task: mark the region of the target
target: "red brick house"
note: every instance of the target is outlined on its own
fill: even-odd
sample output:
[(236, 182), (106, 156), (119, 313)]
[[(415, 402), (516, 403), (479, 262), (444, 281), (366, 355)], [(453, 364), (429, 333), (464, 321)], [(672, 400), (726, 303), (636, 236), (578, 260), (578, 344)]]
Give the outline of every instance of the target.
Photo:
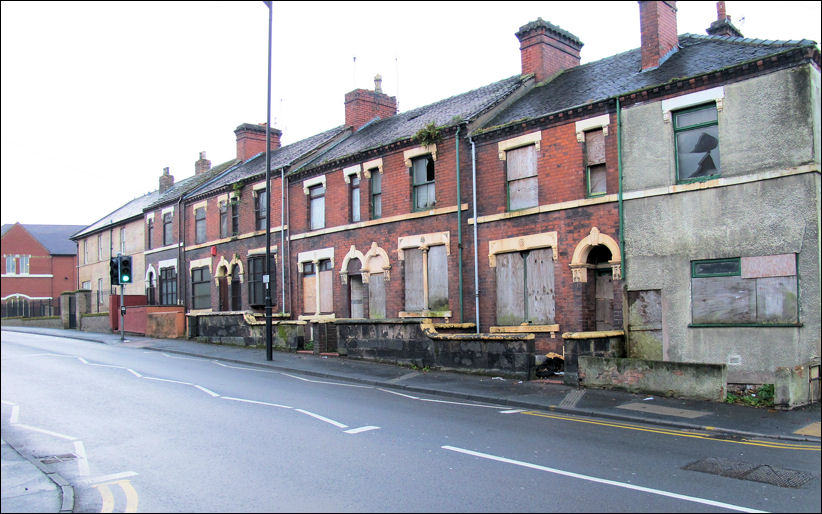
[(23, 316), (27, 317), (59, 315), (59, 299), (62, 292), (76, 290), (76, 260), (77, 246), (69, 237), (85, 227), (72, 225), (25, 225), (17, 223), (2, 226), (2, 250), (4, 265), (2, 276), (2, 316)]

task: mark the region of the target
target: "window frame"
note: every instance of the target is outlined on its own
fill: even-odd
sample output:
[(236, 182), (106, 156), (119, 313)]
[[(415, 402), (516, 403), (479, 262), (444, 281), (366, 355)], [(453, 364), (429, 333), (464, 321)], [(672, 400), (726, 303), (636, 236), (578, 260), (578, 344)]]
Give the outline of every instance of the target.
[(176, 268), (172, 266), (170, 267), (160, 268), (160, 272), (158, 278), (158, 283), (160, 291), (159, 305), (178, 305), (177, 288), (177, 275)]
[(174, 243), (173, 238), (173, 212), (167, 212), (162, 214), (163, 218), (163, 246), (167, 246)]
[[(412, 212), (421, 212), (436, 208), (436, 176), (435, 161), (431, 154), (426, 154), (415, 157), (411, 159), (411, 168)], [(423, 161), (426, 163), (425, 174), (425, 182), (416, 182), (415, 164)], [(433, 189), (433, 200), (423, 206), (418, 206), (419, 193), (424, 189), (428, 197), (428, 191)], [(433, 174), (433, 178), (428, 181), (428, 176), (429, 166)]]
[(223, 200), (218, 203), (219, 211), (219, 237), (224, 238), (228, 237), (228, 208), (227, 201)]
[[(317, 230), (325, 228), (326, 224), (325, 215), (325, 204), (326, 188), (324, 184), (315, 184), (308, 187), (308, 214), (309, 230)], [(315, 227), (315, 214), (321, 219), (319, 225)]]
[(207, 238), (206, 211), (205, 205), (194, 209), (195, 233), (195, 244), (201, 244), (206, 242)]
[[(211, 295), (211, 274), (208, 266), (191, 268), (191, 310), (204, 310), (212, 308)], [(200, 306), (200, 304), (204, 304), (207, 297), (207, 306)], [(195, 274), (199, 275), (198, 280), (195, 280)], [(208, 294), (203, 293), (203, 289), (207, 290)]]
[[(370, 215), (371, 219), (380, 219), (382, 216), (382, 174), (378, 171), (372, 173), (369, 180), (370, 198)], [(376, 184), (380, 189), (374, 189)], [(376, 179), (376, 181), (374, 177), (380, 177)]]
[(350, 177), (350, 185), (349, 189), (350, 191), (349, 198), (350, 220), (353, 224), (362, 220), (361, 211), (361, 179), (355, 174)]
[(149, 218), (147, 222), (147, 249), (149, 250), (153, 248), (153, 242), (154, 222), (154, 218)]
[(240, 203), (238, 197), (234, 197), (230, 200), (231, 208), (231, 233), (232, 237), (239, 236), (240, 214)]
[[(537, 162), (538, 154), (536, 143), (512, 148), (505, 150), (506, 156), (505, 162), (506, 212), (513, 212), (533, 208), (539, 206), (539, 186), (538, 167)], [(510, 165), (509, 152), (514, 152), (520, 150), (527, 149), (533, 147), (534, 157), (534, 166), (532, 175), (511, 179), (509, 171)], [(523, 207), (511, 208), (511, 184), (515, 182), (519, 183), (527, 181), (533, 181), (536, 185), (536, 197), (533, 205), (528, 205)]]
[[(684, 133), (709, 127), (717, 126), (717, 146), (716, 150), (721, 160), (721, 153), (719, 150), (719, 129), (718, 125), (719, 117), (719, 110), (716, 103), (716, 99), (708, 102), (672, 110), (670, 113), (673, 130), (674, 157), (676, 172), (676, 183), (685, 183), (700, 182), (715, 179), (721, 177), (721, 161), (714, 174), (699, 177), (685, 178), (681, 178), (680, 161), (679, 156), (680, 152), (678, 140), (678, 135)], [(715, 120), (680, 127), (677, 122), (680, 115), (687, 114), (712, 108), (715, 115)]]
[[(247, 275), (248, 279), (248, 305), (252, 307), (265, 307), (265, 284), (262, 279), (265, 274), (265, 255), (255, 255), (249, 257), (247, 261), (248, 271)], [(273, 291), (276, 291), (276, 254), (271, 254), (270, 258), (271, 268), (269, 278), (269, 286), (272, 292), (271, 296), (272, 306), (276, 304), (276, 296)], [(258, 293), (261, 298), (256, 298)], [(260, 299), (259, 304), (256, 300)]]
[(268, 194), (265, 188), (254, 191), (255, 230), (266, 230), (267, 216), (267, 210)]
[[(586, 193), (586, 197), (591, 198), (602, 196), (608, 194), (607, 181), (607, 161), (605, 143), (605, 132), (603, 127), (583, 131), (583, 138), (585, 165)], [(590, 150), (589, 141), (589, 137), (599, 137), (602, 141), (602, 153), (601, 160), (593, 160)], [(596, 192), (592, 191), (592, 185), (591, 174), (592, 168), (595, 168), (603, 173), (603, 183), (605, 190), (600, 192)], [(597, 133), (601, 135), (593, 136)]]

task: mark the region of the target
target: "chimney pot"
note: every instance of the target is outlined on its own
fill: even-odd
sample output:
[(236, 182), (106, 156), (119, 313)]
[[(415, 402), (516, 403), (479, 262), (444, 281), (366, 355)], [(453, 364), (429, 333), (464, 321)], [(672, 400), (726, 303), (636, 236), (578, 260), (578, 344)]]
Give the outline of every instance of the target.
[(382, 78), (380, 74), (377, 74), (374, 79), (375, 85), (375, 92), (378, 93), (382, 93), (381, 82), (382, 84)]
[(726, 14), (725, 3), (724, 1), (717, 1), (717, 20), (712, 23), (706, 31), (709, 35), (716, 36), (724, 36), (743, 37), (742, 33), (731, 23), (731, 16)]

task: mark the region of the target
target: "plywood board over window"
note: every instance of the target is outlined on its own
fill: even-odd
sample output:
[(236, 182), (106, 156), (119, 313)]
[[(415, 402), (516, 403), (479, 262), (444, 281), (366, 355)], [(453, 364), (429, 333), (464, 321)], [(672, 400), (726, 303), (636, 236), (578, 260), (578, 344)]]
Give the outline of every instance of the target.
[(508, 196), (509, 210), (516, 210), (538, 206), (538, 187), (536, 153), (535, 144), (507, 151), (506, 165), (508, 185)]
[(511, 326), (526, 322), (542, 325), (555, 323), (554, 272), (553, 251), (549, 248), (496, 254), (497, 324)]

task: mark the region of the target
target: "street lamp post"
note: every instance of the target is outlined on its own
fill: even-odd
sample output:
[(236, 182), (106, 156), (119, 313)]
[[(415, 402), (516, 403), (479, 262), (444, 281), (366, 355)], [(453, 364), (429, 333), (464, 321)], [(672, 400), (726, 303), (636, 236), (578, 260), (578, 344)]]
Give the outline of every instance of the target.
[(266, 293), (265, 302), (266, 334), (266, 361), (272, 361), (272, 326), (271, 269), (270, 265), (271, 259), (271, 253), (270, 249), (271, 243), (270, 224), (271, 226), (271, 186), (270, 167), (271, 163), (270, 148), (270, 126), (271, 104), (271, 70), (272, 26), (272, 1), (264, 1), (268, 8), (269, 17), (268, 20), (268, 69), (267, 102), (266, 143), (266, 247), (265, 274), (265, 289)]

